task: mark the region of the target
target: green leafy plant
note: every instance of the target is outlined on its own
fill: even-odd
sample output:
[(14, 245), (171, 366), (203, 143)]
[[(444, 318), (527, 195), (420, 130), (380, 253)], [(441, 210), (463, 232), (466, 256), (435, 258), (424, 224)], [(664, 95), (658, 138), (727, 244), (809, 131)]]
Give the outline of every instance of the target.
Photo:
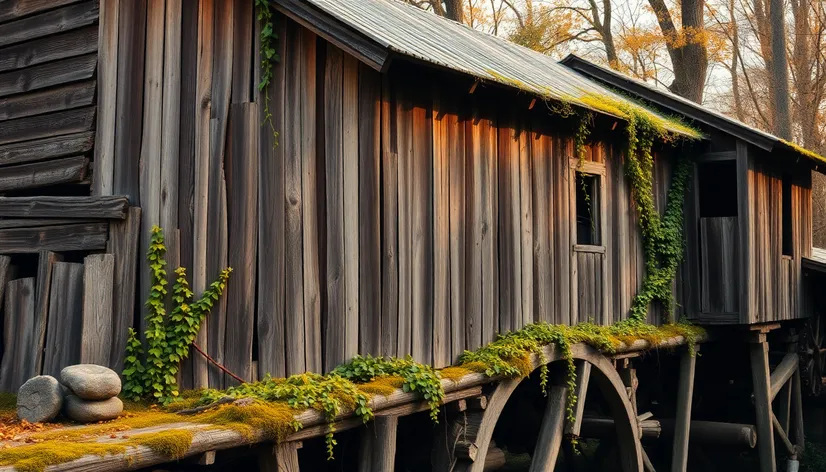
[(184, 267), (175, 269), (176, 278), (172, 296), (174, 307), (168, 317), (166, 312), (167, 280), (164, 239), (162, 230), (154, 225), (147, 257), (151, 278), (151, 286), (146, 305), (148, 309), (146, 329), (144, 333), (146, 348), (144, 357), (144, 347), (135, 330), (130, 328), (124, 363), (124, 395), (131, 400), (150, 400), (166, 404), (178, 396), (177, 378), (180, 362), (186, 358), (200, 328), (201, 323), (223, 292), (232, 270), (228, 268), (221, 272), (218, 279), (209, 286), (197, 301), (190, 303), (193, 293), (189, 290)]
[(273, 77), (273, 70), (276, 63), (281, 60), (276, 49), (276, 43), (278, 39), (278, 35), (274, 28), (273, 19), (273, 12), (269, 0), (255, 0), (255, 5), (257, 16), (257, 20), (260, 25), (259, 43), (260, 57), (260, 78), (258, 86), (259, 91), (264, 92), (264, 107), (263, 111), (264, 115), (263, 121), (270, 126), (274, 141), (274, 145), (277, 145), (278, 133), (274, 126), (273, 117), (269, 107), (271, 100), (268, 93), (268, 87), (272, 81)]

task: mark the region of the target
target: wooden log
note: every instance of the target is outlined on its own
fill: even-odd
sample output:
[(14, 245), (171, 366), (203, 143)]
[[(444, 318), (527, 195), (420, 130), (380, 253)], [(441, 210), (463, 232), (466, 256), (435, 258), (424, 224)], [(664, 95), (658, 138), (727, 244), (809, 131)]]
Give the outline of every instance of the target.
[(161, 112), (160, 183), (160, 196), (159, 221), (162, 228), (178, 228), (178, 209), (179, 154), (181, 119), (181, 67), (182, 7), (181, 0), (167, 0), (164, 23), (163, 84), (163, 104)]
[(773, 402), (782, 388), (789, 380), (793, 376), (799, 365), (799, 358), (797, 353), (787, 353), (771, 374), (770, 379), (770, 398)]
[[(751, 425), (720, 422), (700, 421), (691, 421), (689, 437), (691, 442), (702, 444), (725, 446), (754, 448), (757, 443), (757, 435), (755, 427)], [(661, 425), (663, 437), (673, 437), (675, 420), (671, 419), (658, 419)]]
[(65, 156), (83, 154), (92, 149), (94, 136), (92, 132), (79, 133), (21, 142), (0, 146), (0, 165), (18, 164), (43, 160)]
[(27, 0), (8, 0), (0, 3), (0, 23), (36, 14), (37, 13), (77, 2), (79, 0), (61, 0), (47, 1), (41, 0), (37, 1)]
[(87, 175), (89, 160), (84, 157), (72, 157), (36, 163), (26, 164), (4, 168), (0, 178), (0, 191), (14, 191), (65, 183), (75, 183), (83, 181)]
[(101, 18), (99, 24), (98, 64), (98, 88), (97, 99), (98, 111), (96, 127), (94, 167), (94, 177), (92, 188), (92, 195), (109, 195), (113, 193), (115, 134), (117, 110), (118, 43), (120, 2), (116, 0), (100, 0)]
[(49, 226), (84, 223), (92, 223), (99, 222), (98, 220), (86, 219), (65, 219), (55, 218), (45, 219), (31, 218), (11, 219), (5, 218), (0, 220), (0, 229), (19, 228), (29, 228), (45, 226)]
[(63, 367), (78, 363), (80, 359), (80, 345), (78, 341), (81, 337), (83, 308), (83, 278), (84, 266), (80, 263), (56, 262), (53, 269), (52, 284), (49, 305), (49, 320), (47, 326), (46, 346), (43, 369), (43, 374), (58, 377)]
[(113, 254), (94, 254), (87, 256), (84, 260), (84, 285), (82, 324), (80, 342), (81, 346), (80, 359), (81, 363), (95, 364), (109, 366), (112, 342), (113, 300), (114, 258)]
[(507, 464), (506, 457), (504, 452), (501, 448), (495, 447), (490, 447), (487, 454), (485, 458), (484, 467), (484, 472), (490, 472), (498, 470)]
[(252, 361), (254, 329), (257, 237), (258, 179), (258, 132), (259, 128), (257, 104), (251, 103), (231, 104), (230, 117), (230, 152), (227, 158), (229, 224), (232, 229), (229, 235), (229, 250), (228, 265), (233, 268), (232, 283), (227, 285), (227, 320), (226, 342), (228, 347), (226, 353), (226, 367), (244, 379), (251, 379), (254, 375), (251, 369)]
[(89, 54), (47, 63), (24, 69), (0, 73), (0, 97), (14, 94), (18, 94), (62, 84), (89, 79), (93, 77), (97, 61), (97, 54)]
[(10, 254), (15, 253), (35, 253), (42, 250), (61, 251), (90, 250), (97, 250), (105, 248), (108, 230), (108, 223), (87, 223), (41, 227), (37, 228), (17, 228), (0, 230), (0, 253)]
[(85, 27), (20, 44), (10, 46), (0, 49), (0, 71), (19, 69), (44, 63), (90, 53), (97, 51), (98, 35), (98, 26), (87, 26)]
[(27, 117), (6, 121), (0, 129), (0, 144), (4, 144), (16, 142), (82, 132), (90, 130), (94, 124), (95, 106), (87, 106), (79, 108), (41, 115)]
[(50, 251), (40, 251), (38, 258), (38, 264), (36, 282), (35, 309), (34, 314), (36, 329), (36, 335), (33, 347), (37, 351), (36, 366), (36, 373), (42, 373), (47, 324), (49, 309), (49, 302), (53, 269), (55, 263), (62, 260), (62, 256)]
[(4, 348), (2, 362), (0, 366), (0, 390), (7, 392), (16, 392), (25, 381), (38, 374), (37, 368), (38, 352), (35, 342), (38, 335), (35, 319), (35, 281), (33, 277), (8, 281), (5, 292)]
[(803, 413), (803, 403), (801, 389), (800, 371), (797, 369), (794, 374), (792, 382), (792, 416), (793, 426), (791, 429), (792, 438), (798, 451), (803, 452), (805, 449), (805, 435)]
[(275, 444), (271, 451), (262, 451), (259, 456), (259, 470), (262, 472), (299, 472), (298, 451), (302, 446), (301, 441), (295, 442), (284, 442)]
[(359, 472), (392, 472), (394, 468), (396, 449), (396, 442), (398, 422), (398, 416), (382, 416), (375, 419), (374, 423), (363, 429), (359, 457)]
[(132, 327), (135, 309), (136, 283), (138, 257), (137, 253), (140, 228), (140, 215), (141, 209), (137, 207), (130, 207), (124, 220), (111, 223), (110, 237), (106, 248), (107, 252), (114, 255), (115, 266), (113, 280), (112, 337), (110, 357), (110, 365), (117, 372), (121, 371), (128, 334), (128, 328)]
[(680, 371), (677, 400), (677, 407), (675, 423), (671, 471), (676, 472), (686, 472), (688, 461), (689, 436), (691, 421), (691, 413), (696, 362), (696, 353), (691, 351), (698, 348), (692, 347), (681, 354), (680, 365)]
[(560, 385), (552, 385), (548, 394), (548, 400), (529, 470), (531, 472), (553, 471), (555, 467), (563, 435), (563, 429), (567, 411), (566, 402), (568, 389)]
[(776, 472), (774, 437), (772, 419), (771, 393), (768, 357), (768, 343), (763, 341), (750, 344), (750, 353), (752, 376), (754, 390), (757, 434), (758, 444), (758, 453), (760, 460), (760, 471), (765, 472)]
[(0, 99), (0, 122), (48, 113), (52, 113), (92, 105), (95, 97), (96, 82), (92, 80), (57, 87), (22, 95), (16, 95)]
[[(589, 417), (584, 417), (581, 422), (580, 436), (587, 438), (611, 438), (616, 436), (616, 431), (613, 418)], [(659, 420), (646, 420), (640, 422), (640, 433), (642, 438), (654, 439), (659, 438), (662, 432), (661, 424)]]
[(0, 217), (38, 218), (83, 219), (125, 219), (128, 202), (127, 197), (87, 197), (33, 196), (31, 197), (0, 197)]
[[(401, 417), (431, 410), (429, 401), (418, 401), (390, 408), (377, 413), (375, 417), (386, 416), (396, 416)], [(458, 409), (464, 408), (462, 411), (469, 409), (467, 405), (468, 400), (472, 401), (474, 397), (479, 397), (483, 391), (480, 387), (475, 386), (469, 388), (446, 393), (442, 401), (442, 405), (453, 405), (460, 402), (464, 403), (464, 407), (459, 406)], [(479, 411), (478, 408), (471, 411)]]

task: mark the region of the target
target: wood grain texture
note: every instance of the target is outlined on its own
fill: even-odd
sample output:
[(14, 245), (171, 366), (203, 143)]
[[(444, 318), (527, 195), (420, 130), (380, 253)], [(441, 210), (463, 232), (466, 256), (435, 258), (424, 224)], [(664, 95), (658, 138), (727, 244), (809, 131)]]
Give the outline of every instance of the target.
[(482, 157), (482, 145), (481, 120), (478, 115), (478, 110), (474, 110), (473, 117), (466, 122), (466, 168), (468, 173), (467, 178), (466, 202), (468, 229), (465, 261), (466, 271), (466, 349), (474, 350), (483, 345), (482, 325), (483, 321), (482, 293), (483, 287), (482, 270), (483, 206), (483, 197), (481, 188), (483, 184), (485, 166)]
[(41, 37), (90, 25), (97, 21), (99, 13), (98, 1), (92, 0), (56, 9), (40, 14), (16, 20), (0, 25), (0, 46), (4, 46), (25, 41), (29, 41)]
[(396, 350), (399, 356), (411, 352), (412, 346), (412, 235), (411, 227), (412, 211), (411, 193), (413, 161), (413, 116), (410, 90), (401, 83), (394, 91), (396, 102), (395, 112), (397, 150), (398, 156), (397, 174), (398, 198), (398, 227), (397, 231), (398, 241), (398, 313)]
[[(12, 311), (5, 310), (3, 316), (3, 356), (0, 360), (0, 388), (4, 391), (11, 391), (10, 387), (11, 381), (11, 372), (6, 372), (13, 367), (16, 355), (15, 338), (15, 330), (17, 323), (16, 317), (8, 314)], [(7, 284), (14, 276), (14, 269), (11, 265), (11, 258), (7, 256), (0, 256), (0, 302), (6, 303), (3, 297), (8, 297), (6, 290)], [(5, 371), (3, 368), (4, 362), (6, 365)]]
[(113, 290), (115, 263), (115, 256), (111, 254), (95, 254), (84, 257), (82, 329), (80, 340), (80, 362), (108, 366), (111, 361), (110, 357), (113, 334)]
[(84, 80), (92, 78), (97, 64), (97, 54), (87, 54), (80, 56), (47, 63), (23, 69), (0, 73), (0, 97), (28, 92), (66, 83)]
[(33, 162), (53, 158), (86, 153), (93, 148), (94, 135), (91, 131), (73, 134), (21, 142), (0, 146), (0, 165), (6, 165)]
[(466, 272), (465, 263), (468, 225), (466, 218), (466, 147), (465, 123), (460, 119), (456, 105), (451, 102), (451, 110), (446, 116), (446, 140), (449, 145), (448, 153), (450, 206), (449, 210), (450, 226), (449, 270), (450, 278), (449, 284), (450, 298), (450, 332), (451, 360), (455, 361), (466, 347)]
[(113, 279), (112, 332), (111, 351), (109, 356), (110, 364), (115, 371), (121, 371), (128, 334), (128, 328), (132, 327), (135, 308), (137, 266), (138, 262), (138, 245), (140, 233), (140, 217), (141, 209), (137, 207), (130, 207), (124, 220), (117, 221), (110, 224), (110, 233), (106, 248), (107, 252), (114, 255), (115, 263)]
[(359, 63), (354, 57), (345, 54), (343, 58), (342, 81), (342, 158), (343, 197), (344, 211), (343, 215), (344, 241), (345, 322), (344, 357), (342, 361), (348, 360), (358, 353), (359, 303), (359, 226), (358, 213), (359, 209), (358, 156), (359, 125), (358, 94), (359, 86), (358, 73)]
[(432, 119), (433, 154), (432, 158), (433, 188), (433, 273), (432, 280), (433, 292), (432, 326), (433, 366), (442, 367), (452, 364), (451, 351), (449, 287), (450, 276), (449, 253), (450, 229), (449, 206), (449, 144), (447, 133), (448, 119), (442, 108), (440, 97), (436, 97), (433, 102)]
[(69, 219), (73, 218), (88, 219), (98, 218), (117, 219), (125, 219), (128, 201), (125, 197), (63, 197), (35, 196), (33, 197), (0, 197), (0, 217), (47, 218), (56, 218)]
[(736, 247), (737, 233), (737, 217), (725, 218), (699, 218), (700, 234), (700, 247), (705, 249), (701, 252), (701, 268), (703, 276), (701, 290), (701, 309), (703, 313), (734, 313), (738, 311), (739, 299), (739, 284), (737, 252), (731, 249)]
[(167, 0), (164, 23), (163, 81), (161, 127), (159, 204), (159, 221), (162, 228), (179, 228), (178, 217), (179, 205), (178, 200), (180, 136), (181, 128), (181, 96), (182, 4), (181, 0)]
[(381, 229), (381, 354), (391, 356), (397, 353), (397, 335), (399, 304), (399, 278), (398, 251), (399, 247), (398, 224), (398, 150), (393, 117), (397, 108), (393, 98), (390, 80), (387, 76), (382, 76), (381, 93), (381, 216), (383, 222)]
[(0, 390), (8, 392), (16, 392), (25, 381), (38, 374), (37, 369), (38, 352), (36, 342), (38, 336), (35, 315), (35, 281), (34, 277), (29, 277), (10, 281), (6, 284), (5, 297), (4, 352), (0, 369)]
[(44, 250), (58, 251), (93, 250), (103, 249), (106, 245), (108, 230), (108, 223), (86, 223), (43, 227), (39, 228), (17, 228), (0, 230), (0, 253), (34, 253)]
[(37, 272), (35, 282), (36, 287), (34, 316), (35, 330), (35, 336), (33, 344), (36, 353), (35, 370), (37, 374), (42, 371), (49, 306), (49, 301), (53, 268), (55, 263), (62, 260), (62, 256), (50, 251), (41, 251), (38, 255), (38, 259)]
[(76, 341), (81, 338), (83, 307), (83, 278), (84, 268), (83, 263), (55, 262), (53, 270), (49, 307), (49, 320), (47, 326), (46, 345), (43, 368), (43, 374), (58, 377), (63, 367), (78, 363), (80, 359), (80, 344)]
[(557, 180), (552, 173), (554, 162), (549, 140), (538, 133), (531, 133), (531, 168), (533, 212), (533, 233), (534, 237), (532, 270), (534, 279), (532, 298), (537, 321), (554, 322), (554, 310), (556, 287), (557, 282), (553, 277), (550, 255), (551, 251), (550, 245), (555, 243), (559, 236), (552, 238), (551, 232), (555, 226), (556, 221), (548, 221), (559, 212), (552, 209), (555, 202), (559, 200), (559, 195), (547, 187)]
[(756, 423), (758, 442), (757, 446), (761, 472), (772, 472), (776, 470), (774, 437), (772, 421), (772, 407), (769, 395), (770, 387), (768, 356), (768, 343), (762, 342), (749, 344), (753, 384), (756, 419)]
[(568, 389), (562, 386), (552, 385), (548, 394), (548, 400), (537, 440), (536, 447), (531, 462), (529, 472), (540, 472), (554, 469), (558, 457), (563, 435), (563, 429), (566, 413), (565, 403)]
[(359, 472), (367, 472), (392, 471), (395, 465), (398, 422), (399, 416), (383, 416), (377, 418), (370, 426), (362, 430), (361, 447), (359, 454)]
[(5, 144), (42, 138), (87, 131), (94, 126), (95, 106), (90, 106), (44, 115), (32, 116), (6, 121), (0, 129), (0, 144)]
[(243, 379), (253, 378), (252, 364), (255, 306), (255, 285), (257, 269), (256, 263), (258, 190), (257, 185), (258, 165), (258, 132), (259, 128), (257, 103), (232, 104), (230, 111), (230, 152), (227, 159), (228, 184), (227, 193), (230, 226), (228, 264), (233, 268), (232, 283), (227, 285), (227, 320), (226, 342), (228, 347), (226, 353), (226, 367)]
[(413, 151), (410, 176), (411, 182), (408, 195), (410, 200), (411, 262), (411, 353), (414, 359), (425, 364), (432, 364), (433, 312), (433, 180), (433, 148), (432, 101), (428, 103), (416, 95), (413, 110)]
[(20, 44), (5, 47), (0, 50), (0, 72), (5, 71), (24, 68), (44, 63), (90, 53), (97, 51), (98, 37), (98, 26), (85, 27)]
[(83, 181), (87, 175), (89, 160), (84, 157), (70, 157), (61, 159), (21, 165), (4, 168), (0, 180), (0, 191), (19, 190), (34, 188), (63, 183), (75, 183)]
[(0, 23), (35, 14), (44, 10), (48, 10), (70, 4), (76, 3), (80, 0), (9, 0), (4, 2), (0, 6)]
[(689, 446), (689, 439), (691, 420), (691, 413), (696, 363), (696, 356), (694, 352), (687, 350), (680, 355), (680, 369), (679, 382), (676, 403), (677, 407), (674, 430), (674, 439), (672, 453), (672, 472), (682, 472), (687, 470)]
[(233, 0), (233, 22), (233, 57), (231, 103), (242, 103), (251, 101), (253, 96), (252, 92), (253, 86), (257, 88), (258, 80), (253, 83), (252, 78), (253, 63), (257, 67), (260, 62), (256, 60), (252, 45), (253, 37), (258, 38), (253, 32), (255, 19), (257, 14), (254, 10), (254, 2), (243, 0)]
[(94, 168), (94, 179), (92, 185), (92, 195), (111, 195), (113, 191), (115, 136), (117, 110), (118, 46), (120, 2), (116, 0), (101, 0), (100, 11), (98, 54), (98, 76), (99, 86), (97, 90), (97, 103), (99, 108), (97, 119), (95, 141), (99, 144), (95, 147)]
[(77, 108), (92, 105), (95, 93), (96, 81), (85, 81), (27, 94), (0, 99), (0, 121), (8, 120)]

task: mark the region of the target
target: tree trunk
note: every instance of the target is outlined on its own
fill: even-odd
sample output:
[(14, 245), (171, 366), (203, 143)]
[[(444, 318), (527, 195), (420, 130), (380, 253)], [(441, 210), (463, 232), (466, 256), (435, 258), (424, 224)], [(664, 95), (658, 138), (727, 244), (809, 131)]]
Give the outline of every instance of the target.
[(792, 140), (792, 132), (790, 108), (789, 88), (788, 65), (786, 53), (786, 44), (784, 9), (783, 0), (771, 0), (770, 7), (772, 63), (770, 73), (772, 77), (772, 92), (775, 108), (774, 132), (780, 137), (787, 140)]
[(703, 93), (708, 65), (707, 50), (704, 35), (704, 10), (705, 0), (683, 0), (681, 4), (682, 31), (678, 31), (673, 21), (664, 0), (648, 0), (655, 13), (664, 36), (673, 40), (666, 43), (674, 72), (674, 79), (668, 88), (674, 93), (697, 103), (702, 103)]
[(444, 16), (448, 18), (456, 21), (462, 24), (463, 20), (463, 9), (462, 0), (445, 0)]

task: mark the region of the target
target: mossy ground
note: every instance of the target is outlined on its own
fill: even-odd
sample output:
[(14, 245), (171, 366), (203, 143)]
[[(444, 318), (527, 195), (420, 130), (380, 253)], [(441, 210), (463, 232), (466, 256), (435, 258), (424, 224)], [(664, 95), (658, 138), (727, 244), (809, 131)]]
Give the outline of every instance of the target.
[[(193, 391), (182, 393), (180, 400), (165, 407), (125, 401), (125, 413), (116, 420), (72, 428), (69, 422), (51, 424), (48, 430), (25, 433), (6, 444), (13, 447), (0, 448), (0, 466), (12, 465), (22, 472), (40, 472), (50, 465), (72, 461), (87, 455), (125, 454), (129, 447), (145, 446), (174, 460), (184, 456), (193, 441), (194, 430), (185, 428), (149, 433), (136, 430), (183, 422), (234, 430), (249, 440), (282, 440), (302, 427), (295, 421), (295, 415), (308, 407), (323, 410), (312, 398), (296, 401), (295, 397), (282, 399), (262, 398), (243, 405), (227, 404), (194, 415), (180, 415), (175, 412), (200, 404), (205, 397), (213, 398), (228, 392)], [(581, 341), (610, 354), (620, 346), (643, 338), (654, 345), (675, 336), (685, 336), (691, 342), (702, 332), (700, 328), (684, 324), (657, 326), (626, 322), (610, 326), (599, 326), (585, 323), (573, 327), (544, 324), (531, 325), (519, 331), (502, 335), (494, 342), (474, 352), (467, 352), (462, 356), (460, 364), (437, 371), (438, 378), (456, 381), (471, 373), (483, 373), (488, 375), (527, 376), (532, 370), (531, 358), (543, 345), (555, 342), (569, 346)], [(378, 395), (386, 396), (403, 387), (406, 379), (398, 375), (380, 375), (365, 382), (353, 382), (336, 375), (325, 383), (318, 384), (318, 374), (305, 374), (289, 379), (272, 379), (236, 389), (239, 397), (274, 395), (290, 385), (291, 396), (313, 393), (320, 384), (324, 389), (342, 389), (331, 393), (343, 411), (354, 411), (362, 406), (354, 399), (356, 394), (369, 398)], [(0, 416), (14, 411), (17, 399), (12, 395), (0, 395)], [(95, 442), (101, 438), (107, 438), (107, 442)]]

